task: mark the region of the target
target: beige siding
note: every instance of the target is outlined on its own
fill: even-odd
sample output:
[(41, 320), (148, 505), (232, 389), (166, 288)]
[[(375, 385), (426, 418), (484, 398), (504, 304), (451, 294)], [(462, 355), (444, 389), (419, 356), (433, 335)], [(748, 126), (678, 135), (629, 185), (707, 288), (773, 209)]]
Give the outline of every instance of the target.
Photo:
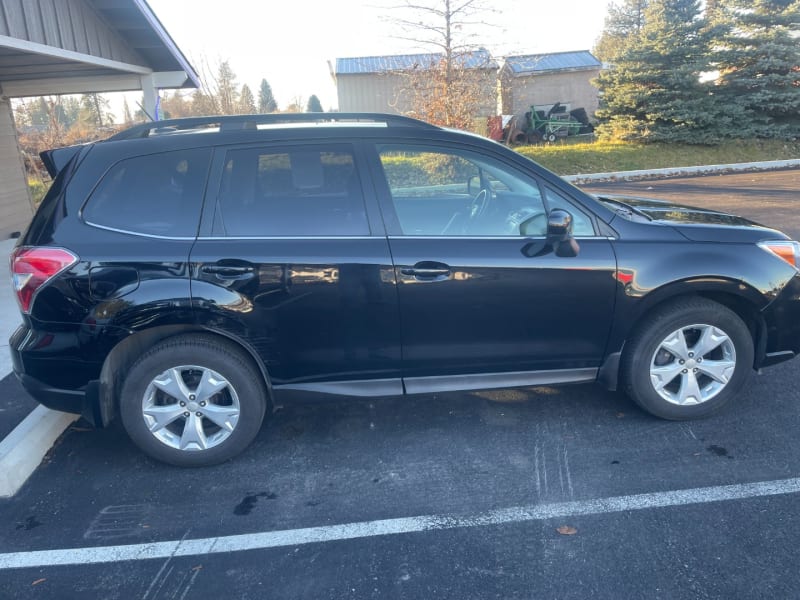
[(510, 89), (509, 95), (504, 93), (503, 102), (504, 114), (522, 115), (529, 110), (531, 105), (548, 105), (560, 102), (569, 105), (571, 109), (584, 108), (591, 120), (598, 107), (598, 89), (591, 82), (599, 75), (599, 69), (547, 74), (531, 76), (510, 77), (504, 80), (504, 92)]
[(403, 77), (397, 74), (350, 74), (337, 76), (337, 88), (338, 104), (340, 112), (374, 112), (405, 113), (409, 109), (407, 101), (404, 100), (402, 92), (403, 84)]
[[(402, 74), (394, 73), (376, 74), (341, 74), (337, 76), (337, 88), (338, 104), (340, 112), (373, 112), (405, 114), (411, 110), (409, 98), (404, 92), (405, 79)], [(496, 114), (496, 82), (494, 73), (487, 73), (483, 78), (483, 83), (485, 90), (486, 101), (479, 111), (479, 118)]]
[(0, 0), (0, 34), (28, 41), (126, 63), (142, 65), (144, 60), (119, 37), (117, 33), (108, 26), (84, 0)]
[(7, 100), (0, 100), (0, 239), (6, 239), (14, 232), (22, 232), (27, 226), (32, 216), (32, 210), (26, 177), (17, 140), (10, 104)]

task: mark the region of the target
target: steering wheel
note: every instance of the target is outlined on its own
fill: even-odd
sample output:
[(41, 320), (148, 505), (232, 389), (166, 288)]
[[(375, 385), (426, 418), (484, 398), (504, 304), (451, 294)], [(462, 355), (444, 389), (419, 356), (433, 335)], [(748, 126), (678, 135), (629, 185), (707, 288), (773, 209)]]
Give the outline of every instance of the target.
[(468, 218), (471, 222), (479, 218), (485, 213), (489, 203), (490, 195), (487, 188), (483, 187), (474, 197), (470, 206)]

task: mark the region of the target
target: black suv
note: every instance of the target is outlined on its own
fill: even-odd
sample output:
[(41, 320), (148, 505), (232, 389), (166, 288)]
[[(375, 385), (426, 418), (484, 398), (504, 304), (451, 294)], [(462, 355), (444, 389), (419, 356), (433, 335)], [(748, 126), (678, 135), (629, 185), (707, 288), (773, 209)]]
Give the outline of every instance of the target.
[(185, 118), (136, 126), (99, 143), (44, 152), (43, 159), (56, 180), (12, 255), (13, 281), (25, 321), (11, 339), (14, 370), (28, 391), (44, 406), (81, 414), (95, 426), (105, 426), (117, 413), (133, 441), (154, 458), (178, 465), (205, 465), (223, 461), (243, 450), (258, 432), (267, 410), (288, 400), (326, 395), (379, 396), (593, 381), (624, 390), (646, 411), (671, 420), (705, 416), (733, 399), (754, 369), (792, 358), (800, 349), (800, 246), (781, 233), (731, 215), (648, 200), (590, 196), (513, 151), (485, 139), (396, 115), (332, 114)]

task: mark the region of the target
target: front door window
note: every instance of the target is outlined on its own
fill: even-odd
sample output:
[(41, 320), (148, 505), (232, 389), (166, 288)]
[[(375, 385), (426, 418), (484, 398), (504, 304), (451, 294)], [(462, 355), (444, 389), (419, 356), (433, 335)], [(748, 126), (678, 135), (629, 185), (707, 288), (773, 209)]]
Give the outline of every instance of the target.
[(402, 234), (406, 236), (544, 236), (546, 232), (546, 209), (539, 186), (533, 181), (522, 176), (498, 161), (466, 151), (458, 150), (385, 145), (378, 150), (389, 188), (392, 202)]

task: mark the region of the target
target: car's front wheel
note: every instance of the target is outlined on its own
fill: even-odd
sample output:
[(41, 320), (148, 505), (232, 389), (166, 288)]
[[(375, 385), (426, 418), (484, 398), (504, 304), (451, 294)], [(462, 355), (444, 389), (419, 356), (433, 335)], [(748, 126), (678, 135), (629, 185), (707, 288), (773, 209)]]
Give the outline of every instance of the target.
[(122, 389), (120, 409), (122, 423), (131, 438), (144, 452), (161, 461), (180, 466), (204, 466), (220, 463), (240, 453), (257, 435), (265, 415), (266, 401), (262, 378), (250, 361), (239, 349), (224, 341), (201, 335), (168, 338), (156, 345), (139, 359), (129, 371)]
[(663, 418), (679, 420), (705, 416), (721, 408), (733, 399), (746, 383), (753, 369), (753, 339), (746, 325), (738, 315), (723, 305), (701, 298), (692, 298), (679, 301), (656, 311), (631, 339), (624, 353), (621, 373), (626, 391), (637, 404), (650, 413)]

